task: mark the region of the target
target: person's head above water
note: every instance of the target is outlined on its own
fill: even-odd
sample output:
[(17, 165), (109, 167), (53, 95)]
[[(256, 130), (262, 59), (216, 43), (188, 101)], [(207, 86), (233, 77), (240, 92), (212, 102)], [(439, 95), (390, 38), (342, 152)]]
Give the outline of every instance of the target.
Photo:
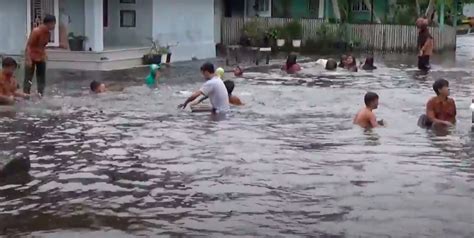
[(370, 57), (367, 57), (364, 64), (362, 68), (365, 70), (373, 70), (378, 68), (376, 66), (375, 68), (374, 62), (374, 58), (372, 56), (368, 56)]
[(53, 15), (46, 15), (43, 20), (43, 24), (47, 26), (47, 28), (51, 31), (55, 29), (56, 21), (56, 17)]
[(343, 68), (345, 64), (346, 58), (347, 60), (347, 55), (341, 55), (340, 60), (338, 67), (342, 67)]
[(16, 70), (18, 66), (17, 62), (12, 58), (11, 57), (7, 57), (2, 60), (2, 72), (8, 76), (12, 76)]
[(293, 53), (292, 53), (288, 55), (286, 62), (286, 68), (287, 70), (291, 68), (291, 67), (297, 63), (297, 55)]
[(220, 67), (216, 69), (215, 72), (216, 76), (217, 76), (222, 79), (224, 79), (225, 70), (221, 67)]
[(239, 77), (243, 75), (243, 71), (241, 67), (240, 66), (236, 66), (233, 71), (234, 71), (234, 76)]
[(367, 108), (373, 109), (377, 109), (378, 107), (379, 96), (376, 93), (372, 92), (367, 92), (364, 98), (364, 101)]
[(213, 64), (208, 62), (202, 65), (200, 69), (203, 76), (207, 81), (215, 76), (215, 69)]
[(348, 55), (344, 63), (345, 67), (354, 67), (354, 66), (356, 67), (357, 65), (355, 57), (351, 56), (353, 55)]
[(443, 79), (439, 79), (435, 81), (433, 85), (433, 89), (438, 96), (447, 97), (450, 95), (449, 84), (449, 83), (447, 80)]
[(229, 96), (231, 96), (233, 91), (235, 87), (235, 83), (234, 82), (230, 80), (226, 80), (225, 82), (224, 80), (224, 84), (227, 90)]
[(92, 81), (90, 84), (90, 90), (95, 93), (102, 93), (106, 91), (106, 89), (105, 84), (97, 81)]
[(331, 58), (327, 60), (325, 68), (327, 70), (336, 70), (337, 66), (338, 66), (337, 61)]

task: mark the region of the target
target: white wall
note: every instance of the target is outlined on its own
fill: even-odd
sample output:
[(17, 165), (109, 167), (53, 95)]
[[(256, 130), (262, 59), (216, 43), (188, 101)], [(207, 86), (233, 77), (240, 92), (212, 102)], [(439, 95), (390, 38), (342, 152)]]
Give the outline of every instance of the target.
[(221, 31), (222, 23), (221, 25), (222, 18), (224, 14), (224, 5), (223, 0), (214, 0), (214, 23), (215, 28), (214, 35), (214, 40), (216, 44), (221, 43)]
[(27, 38), (27, 28), (26, 17), (27, 13), (26, 0), (17, 1), (7, 0), (0, 0), (0, 54), (9, 54), (16, 55), (21, 54), (24, 49)]
[(200, 59), (216, 57), (214, 30), (215, 32), (214, 17), (214, 0), (201, 0), (197, 1), (191, 0), (153, 0), (153, 34), (154, 38), (159, 39), (162, 45), (169, 44), (173, 44), (179, 42), (178, 46), (172, 49), (173, 56), (173, 60), (191, 60), (192, 56)]
[(76, 35), (84, 35), (85, 30), (84, 21), (85, 23), (84, 15), (85, 17), (84, 10), (84, 0), (61, 0), (59, 1), (60, 13), (62, 13), (61, 10), (64, 10), (64, 13), (70, 17), (71, 23), (69, 24), (68, 33), (72, 32)]
[[(147, 38), (152, 37), (152, 17), (153, 15), (152, 0), (137, 0), (135, 4), (120, 4), (120, 0), (109, 0), (108, 5), (108, 27), (104, 29), (104, 41), (105, 47), (130, 46), (147, 46), (151, 44)], [(136, 27), (132, 28), (120, 28), (120, 10), (136, 10)]]

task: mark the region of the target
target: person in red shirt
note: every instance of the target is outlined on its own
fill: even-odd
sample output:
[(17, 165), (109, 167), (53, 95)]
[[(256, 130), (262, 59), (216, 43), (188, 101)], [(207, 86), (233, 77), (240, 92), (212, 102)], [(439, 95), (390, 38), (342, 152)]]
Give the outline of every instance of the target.
[(46, 47), (50, 40), (50, 31), (55, 30), (56, 20), (55, 16), (50, 15), (46, 15), (43, 20), (43, 24), (35, 28), (31, 33), (28, 39), (25, 51), (25, 72), (23, 88), (23, 93), (30, 94), (31, 89), (33, 76), (36, 70), (37, 87), (39, 95), (43, 95), (45, 87), (46, 73)]
[(0, 72), (0, 105), (11, 105), (15, 103), (15, 98), (19, 97), (23, 98), (27, 98), (30, 96), (28, 95), (17, 91), (17, 85), (15, 77), (13, 76), (18, 66), (16, 61), (12, 58), (8, 57), (3, 59), (2, 64), (2, 69)]
[(282, 66), (282, 70), (286, 71), (288, 74), (292, 74), (296, 73), (301, 70), (301, 68), (299, 64), (297, 64), (297, 55), (295, 54), (290, 54), (287, 58), (286, 64)]

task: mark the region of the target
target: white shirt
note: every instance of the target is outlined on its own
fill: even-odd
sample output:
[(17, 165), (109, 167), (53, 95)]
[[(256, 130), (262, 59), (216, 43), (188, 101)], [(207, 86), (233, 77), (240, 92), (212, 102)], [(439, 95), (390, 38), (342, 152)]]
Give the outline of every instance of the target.
[(200, 90), (205, 96), (209, 97), (213, 109), (215, 109), (216, 113), (224, 113), (228, 111), (229, 109), (229, 98), (227, 90), (224, 83), (223, 82), (219, 77), (216, 76), (204, 83)]

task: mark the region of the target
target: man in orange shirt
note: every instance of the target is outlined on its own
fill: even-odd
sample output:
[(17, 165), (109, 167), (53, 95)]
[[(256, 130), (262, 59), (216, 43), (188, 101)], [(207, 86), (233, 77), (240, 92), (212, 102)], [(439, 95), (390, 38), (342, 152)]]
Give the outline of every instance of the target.
[(20, 92), (17, 92), (17, 85), (16, 80), (13, 75), (17, 68), (17, 62), (12, 58), (8, 57), (3, 59), (2, 64), (2, 69), (0, 72), (0, 105), (10, 105), (14, 104), (16, 97), (28, 98), (29, 95), (24, 94)]
[(50, 31), (54, 30), (56, 24), (56, 20), (55, 16), (50, 15), (46, 15), (43, 20), (43, 23), (32, 31), (28, 40), (25, 51), (25, 76), (24, 80), (23, 89), (24, 93), (29, 94), (31, 89), (33, 76), (36, 70), (36, 74), (38, 93), (43, 96), (45, 86), (46, 68), (46, 47), (50, 40)]

